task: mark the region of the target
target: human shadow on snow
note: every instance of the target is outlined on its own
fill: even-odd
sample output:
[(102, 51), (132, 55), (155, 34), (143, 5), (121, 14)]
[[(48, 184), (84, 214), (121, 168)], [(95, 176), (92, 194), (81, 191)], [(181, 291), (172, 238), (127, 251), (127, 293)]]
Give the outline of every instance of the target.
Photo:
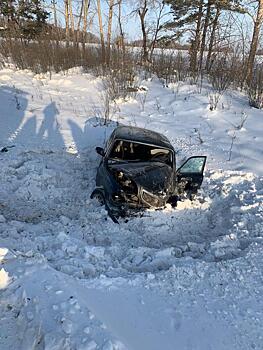
[(44, 115), (44, 119), (43, 119), (40, 127), (37, 134), (38, 139), (42, 140), (46, 143), (52, 145), (62, 148), (64, 147), (64, 141), (62, 136), (60, 132), (60, 125), (57, 116), (59, 115), (59, 111), (56, 106), (56, 102), (52, 102), (48, 105), (47, 105), (43, 111)]
[[(43, 110), (43, 117), (39, 114), (28, 117), (28, 114), (33, 111), (29, 109), (29, 96), (27, 92), (17, 89), (17, 88), (4, 85), (0, 87), (0, 147), (2, 147), (19, 144), (27, 147), (34, 146), (48, 148), (52, 148), (65, 149), (65, 143), (60, 128), (59, 111), (55, 102), (49, 103)], [(83, 151), (93, 149), (97, 146), (103, 146), (114, 128), (119, 124), (109, 120), (105, 126), (104, 118), (95, 117), (91, 117), (87, 119), (83, 128), (74, 120), (68, 118), (68, 123), (76, 149), (79, 153)]]
[[(43, 111), (43, 118), (38, 129), (37, 126), (37, 119), (36, 114), (29, 118), (22, 124), (25, 117), (28, 104), (25, 93), (20, 90), (19, 97), (19, 103), (21, 107), (16, 113), (11, 112), (13, 120), (5, 124), (1, 127), (1, 132), (2, 142), (4, 146), (11, 143), (14, 144), (18, 143), (25, 146), (36, 145), (37, 147), (41, 146), (45, 147), (54, 147), (62, 149), (66, 146), (60, 131), (60, 126), (58, 118), (59, 112), (54, 101), (52, 102), (45, 107)], [(9, 96), (2, 96), (6, 101), (10, 100)], [(2, 109), (0, 112), (0, 122), (4, 119), (2, 116)], [(8, 106), (8, 110), (14, 106)], [(9, 115), (6, 110), (6, 115)]]
[(27, 93), (14, 87), (4, 85), (0, 87), (0, 146), (8, 146), (14, 143), (15, 140), (20, 127), (23, 121), (28, 104)]
[(71, 130), (72, 136), (76, 147), (79, 153), (82, 149), (93, 148), (97, 146), (104, 146), (107, 140), (111, 133), (118, 124), (118, 122), (110, 121), (105, 124), (103, 118), (92, 117), (87, 119), (83, 129), (74, 121), (68, 118), (68, 123)]

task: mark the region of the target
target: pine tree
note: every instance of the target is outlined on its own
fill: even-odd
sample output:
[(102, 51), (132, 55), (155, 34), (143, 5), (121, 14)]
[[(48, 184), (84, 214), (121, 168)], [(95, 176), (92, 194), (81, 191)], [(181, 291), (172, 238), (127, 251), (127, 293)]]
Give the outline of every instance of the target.
[(6, 20), (10, 23), (10, 28), (15, 25), (20, 37), (26, 38), (28, 39), (33, 38), (41, 32), (49, 14), (44, 8), (41, 0), (1, 0), (0, 5), (0, 15)]
[(197, 60), (198, 52), (200, 49), (202, 29), (202, 23), (205, 4), (204, 0), (165, 0), (165, 3), (171, 6), (171, 11), (173, 15), (173, 20), (166, 25), (167, 29), (172, 29), (176, 31), (176, 36), (178, 37), (184, 33), (188, 29), (194, 25), (195, 26), (193, 38), (191, 39), (190, 56), (190, 67), (191, 71), (195, 74), (198, 69), (197, 64)]
[(48, 12), (44, 10), (41, 0), (18, 0), (17, 15), (19, 19), (19, 27), (22, 34), (24, 38), (30, 39), (36, 37), (42, 30), (48, 16)]
[[(207, 70), (210, 66), (210, 63), (213, 46), (214, 46), (215, 34), (216, 29), (219, 23), (219, 17), (222, 11), (244, 12), (242, 5), (242, 0), (165, 0), (165, 3), (171, 6), (171, 11), (173, 15), (173, 20), (166, 25), (167, 29), (172, 29), (177, 32), (177, 36), (184, 33), (188, 30), (191, 29), (194, 33), (191, 39), (190, 58), (190, 68), (193, 73), (196, 73), (203, 68), (203, 58), (207, 43), (208, 28), (212, 27), (208, 48), (209, 48), (206, 64)], [(198, 52), (199, 54), (199, 62), (198, 59)]]
[(219, 20), (220, 16), (224, 11), (228, 11), (241, 13), (245, 13), (245, 10), (243, 4), (244, 0), (213, 0), (212, 5), (210, 16), (210, 20), (211, 32), (208, 44), (208, 50), (206, 62), (205, 67), (206, 71), (209, 71), (211, 68), (211, 63), (212, 51), (214, 47), (214, 46), (216, 31), (219, 25)]
[(14, 19), (15, 15), (15, 11), (16, 1), (14, 0), (1, 0), (0, 3), (0, 15), (1, 15), (9, 21)]

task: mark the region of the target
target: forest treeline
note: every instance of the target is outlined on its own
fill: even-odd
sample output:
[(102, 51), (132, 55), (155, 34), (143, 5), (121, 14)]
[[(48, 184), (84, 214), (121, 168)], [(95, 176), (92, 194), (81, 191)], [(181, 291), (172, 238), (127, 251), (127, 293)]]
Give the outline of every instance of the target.
[[(220, 93), (230, 86), (247, 91), (252, 106), (262, 108), (263, 80), (262, 65), (257, 55), (261, 49), (261, 30), (263, 19), (263, 0), (246, 1), (241, 0), (128, 0), (0, 0), (0, 11), (1, 62), (11, 61), (19, 68), (29, 68), (36, 72), (49, 72), (65, 70), (74, 66), (82, 66), (86, 69), (105, 76), (113, 75), (115, 83), (113, 96), (124, 94), (131, 90), (135, 75), (138, 70), (157, 75), (166, 85), (170, 82), (189, 79), (194, 83), (205, 78), (209, 80), (213, 87)], [(135, 43), (140, 46), (135, 48), (130, 41), (131, 33), (125, 32), (133, 26), (126, 26), (129, 21), (139, 24), (135, 31), (140, 33)], [(184, 50), (173, 49), (182, 47)]]

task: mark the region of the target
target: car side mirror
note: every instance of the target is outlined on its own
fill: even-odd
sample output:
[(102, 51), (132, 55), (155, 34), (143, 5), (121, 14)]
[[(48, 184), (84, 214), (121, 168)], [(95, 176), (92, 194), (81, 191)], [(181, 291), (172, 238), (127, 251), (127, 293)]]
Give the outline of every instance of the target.
[(96, 147), (96, 151), (100, 156), (104, 157), (105, 155), (104, 149), (100, 147)]

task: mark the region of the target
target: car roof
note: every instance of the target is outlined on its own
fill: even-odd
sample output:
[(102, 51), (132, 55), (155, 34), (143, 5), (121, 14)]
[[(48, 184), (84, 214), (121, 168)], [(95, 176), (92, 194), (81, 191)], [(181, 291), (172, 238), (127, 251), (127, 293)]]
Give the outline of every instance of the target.
[(159, 133), (146, 129), (137, 127), (127, 126), (118, 126), (113, 132), (112, 137), (115, 139), (119, 139), (123, 140), (149, 144), (155, 145), (162, 148), (168, 148), (172, 150), (173, 150), (173, 147), (168, 139), (163, 135)]

